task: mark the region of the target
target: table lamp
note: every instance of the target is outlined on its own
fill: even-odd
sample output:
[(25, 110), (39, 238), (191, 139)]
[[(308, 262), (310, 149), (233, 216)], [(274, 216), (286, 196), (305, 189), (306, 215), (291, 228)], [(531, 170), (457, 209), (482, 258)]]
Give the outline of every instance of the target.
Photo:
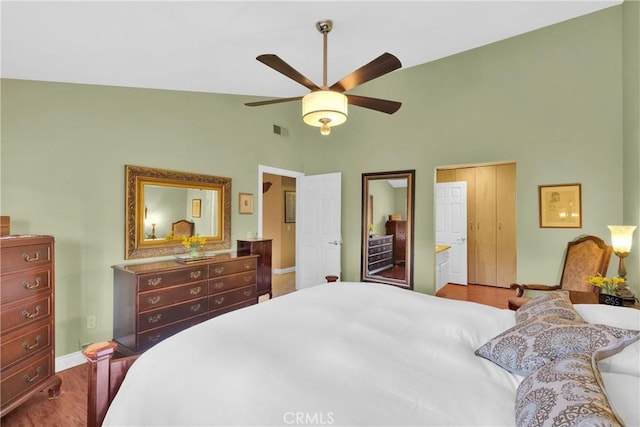
[(609, 225), (608, 227), (611, 233), (612, 244), (614, 253), (619, 257), (618, 277), (626, 278), (626, 270), (624, 260), (630, 252), (632, 244), (632, 237), (636, 226)]

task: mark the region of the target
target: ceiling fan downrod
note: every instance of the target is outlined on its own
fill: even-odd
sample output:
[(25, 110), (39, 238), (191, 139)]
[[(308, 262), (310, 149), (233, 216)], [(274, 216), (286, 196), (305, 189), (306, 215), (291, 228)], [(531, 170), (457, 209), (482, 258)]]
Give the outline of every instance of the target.
[(327, 66), (328, 48), (328, 33), (331, 31), (333, 24), (331, 20), (324, 20), (316, 23), (316, 27), (323, 36), (323, 78), (322, 89), (328, 89), (327, 76), (328, 64)]

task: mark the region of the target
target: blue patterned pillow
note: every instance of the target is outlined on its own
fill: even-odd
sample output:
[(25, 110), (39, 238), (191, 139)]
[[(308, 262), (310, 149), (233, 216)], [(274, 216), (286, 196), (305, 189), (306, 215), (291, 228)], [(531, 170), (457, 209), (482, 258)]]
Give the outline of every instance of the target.
[(593, 359), (589, 353), (575, 353), (560, 357), (542, 367), (523, 380), (517, 389), (515, 410), (517, 427), (576, 426), (620, 426), (625, 425), (612, 408), (605, 392), (601, 377)]
[(592, 355), (600, 352), (603, 357), (608, 357), (620, 351), (626, 346), (640, 338), (640, 331), (574, 321), (553, 316), (546, 316), (517, 324), (498, 335), (476, 350), (475, 354), (491, 361), (512, 373), (526, 376), (549, 362), (563, 355), (582, 352), (586, 352)]
[(516, 311), (516, 322), (520, 323), (525, 321), (534, 319), (536, 317), (552, 315), (570, 320), (583, 321), (583, 319), (574, 308), (569, 296), (569, 292), (565, 291), (551, 291), (533, 298)]

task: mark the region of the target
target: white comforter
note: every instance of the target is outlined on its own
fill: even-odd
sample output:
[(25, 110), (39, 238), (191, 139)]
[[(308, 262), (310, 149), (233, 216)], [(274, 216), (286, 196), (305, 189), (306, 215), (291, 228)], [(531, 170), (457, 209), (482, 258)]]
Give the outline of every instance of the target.
[(131, 368), (105, 419), (104, 426), (257, 426), (315, 425), (368, 426), (509, 426), (514, 424), (514, 392), (522, 379), (475, 355), (474, 351), (492, 337), (515, 324), (514, 312), (473, 303), (438, 298), (385, 285), (339, 282), (314, 287), (224, 315), (188, 329), (162, 342), (146, 352)]

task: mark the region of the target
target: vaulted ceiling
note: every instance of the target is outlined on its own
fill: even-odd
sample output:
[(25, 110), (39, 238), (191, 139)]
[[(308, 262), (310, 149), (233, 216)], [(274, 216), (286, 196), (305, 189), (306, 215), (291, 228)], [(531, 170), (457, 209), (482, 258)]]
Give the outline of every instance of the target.
[(315, 27), (317, 20), (332, 19), (335, 26), (329, 35), (328, 80), (331, 84), (386, 51), (398, 56), (405, 68), (421, 64), (612, 6), (619, 5), (621, 1), (574, 0), (496, 1), (139, 1), (3, 1), (1, 5), (2, 41), (2, 77), (8, 78), (277, 97), (304, 95), (308, 90), (255, 60), (256, 56), (265, 53), (276, 54), (317, 84), (322, 84), (322, 37)]

